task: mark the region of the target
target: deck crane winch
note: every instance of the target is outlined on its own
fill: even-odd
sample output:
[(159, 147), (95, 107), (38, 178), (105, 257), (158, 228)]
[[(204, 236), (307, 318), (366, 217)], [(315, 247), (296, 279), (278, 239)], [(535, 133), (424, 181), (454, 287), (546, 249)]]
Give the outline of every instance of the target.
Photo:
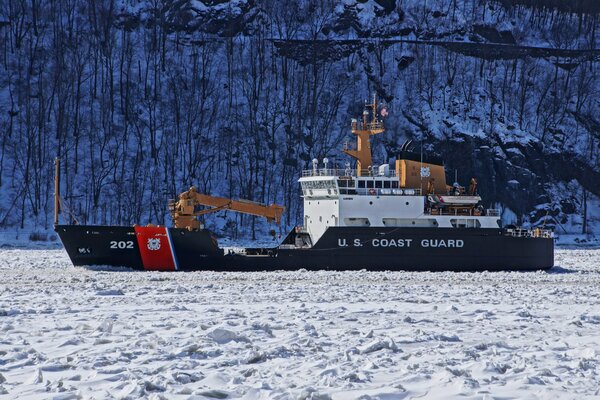
[[(270, 222), (280, 223), (285, 207), (275, 204), (267, 205), (243, 199), (235, 200), (198, 193), (196, 188), (193, 185), (189, 190), (180, 194), (178, 200), (173, 200), (169, 202), (169, 209), (173, 222), (174, 227), (179, 228), (185, 228), (189, 230), (196, 230), (200, 229), (201, 223), (195, 217), (202, 215), (223, 210), (228, 210), (251, 215), (264, 217)], [(202, 205), (210, 208), (201, 209)]]

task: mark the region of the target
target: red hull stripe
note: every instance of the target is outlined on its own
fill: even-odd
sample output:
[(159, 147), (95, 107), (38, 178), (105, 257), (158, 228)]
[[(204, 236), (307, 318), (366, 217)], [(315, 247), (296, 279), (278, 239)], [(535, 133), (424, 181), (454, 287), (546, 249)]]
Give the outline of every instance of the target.
[(167, 228), (163, 227), (145, 227), (137, 226), (134, 227), (143, 265), (145, 270), (172, 271), (176, 269), (175, 255), (172, 248), (171, 242)]

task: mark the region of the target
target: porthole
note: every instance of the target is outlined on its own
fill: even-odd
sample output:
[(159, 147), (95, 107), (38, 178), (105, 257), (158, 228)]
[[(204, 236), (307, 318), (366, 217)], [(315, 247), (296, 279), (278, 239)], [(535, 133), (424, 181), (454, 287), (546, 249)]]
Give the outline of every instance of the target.
[(368, 203), (371, 205), (373, 205), (373, 202), (371, 201)]
[(409, 204), (409, 202), (404, 203), (408, 206)]

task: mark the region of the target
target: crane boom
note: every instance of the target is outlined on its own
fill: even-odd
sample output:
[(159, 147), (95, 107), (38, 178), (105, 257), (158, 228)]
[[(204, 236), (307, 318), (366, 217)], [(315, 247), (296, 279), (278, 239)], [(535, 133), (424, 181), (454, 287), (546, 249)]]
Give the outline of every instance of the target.
[[(174, 226), (178, 228), (186, 228), (192, 230), (199, 229), (201, 223), (194, 217), (222, 210), (229, 210), (251, 215), (264, 217), (270, 222), (274, 221), (279, 224), (285, 207), (273, 204), (268, 206), (263, 204), (246, 200), (235, 200), (198, 193), (195, 187), (191, 187), (188, 191), (184, 192), (179, 195), (179, 200), (170, 202), (169, 207), (173, 221)], [(200, 209), (201, 206), (212, 207), (205, 209)]]

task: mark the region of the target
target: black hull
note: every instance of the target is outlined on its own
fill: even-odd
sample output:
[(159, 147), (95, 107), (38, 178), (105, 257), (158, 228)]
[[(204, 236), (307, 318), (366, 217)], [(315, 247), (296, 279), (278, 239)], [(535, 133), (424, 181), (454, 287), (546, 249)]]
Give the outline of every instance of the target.
[(355, 227), (330, 227), (320, 240), (311, 248), (302, 249), (283, 246), (269, 249), (247, 249), (246, 254), (224, 254), (207, 230), (191, 232), (183, 229), (169, 228), (152, 228), (164, 232), (160, 243), (160, 233), (150, 236), (140, 227), (58, 225), (56, 229), (74, 266), (99, 265), (123, 266), (136, 269), (167, 270), (263, 271), (270, 270), (399, 270), (422, 271), (485, 271), (504, 270), (521, 271), (547, 269), (553, 267), (553, 239), (508, 236), (500, 229), (393, 228)]

